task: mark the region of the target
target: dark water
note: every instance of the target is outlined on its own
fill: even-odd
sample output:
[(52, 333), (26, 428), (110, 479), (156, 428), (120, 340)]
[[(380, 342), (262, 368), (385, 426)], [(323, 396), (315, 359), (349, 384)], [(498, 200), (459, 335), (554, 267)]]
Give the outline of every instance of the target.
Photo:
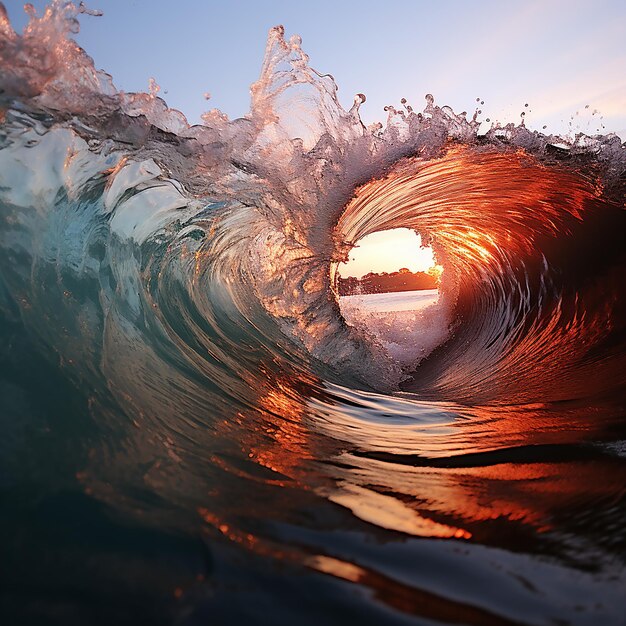
[[(626, 584), (624, 364), (625, 147), (615, 135), (558, 138), (509, 124), (478, 136), (479, 123), (428, 100), (424, 112), (392, 111), (386, 128), (363, 128), (358, 115), (360, 95), (348, 113), (337, 103), (333, 80), (310, 69), (297, 37), (285, 42), (281, 28), (273, 29), (248, 117), (230, 121), (216, 111), (195, 127), (153, 94), (122, 94), (66, 36), (76, 30), (76, 7), (57, 3), (41, 20), (34, 19), (21, 37), (0, 19), (0, 564), (1, 622), (11, 624), (473, 624), (622, 624)], [(379, 333), (345, 323), (334, 290), (337, 268), (358, 238), (398, 226), (415, 229), (432, 248), (444, 270), (439, 300), (424, 315), (377, 318)]]

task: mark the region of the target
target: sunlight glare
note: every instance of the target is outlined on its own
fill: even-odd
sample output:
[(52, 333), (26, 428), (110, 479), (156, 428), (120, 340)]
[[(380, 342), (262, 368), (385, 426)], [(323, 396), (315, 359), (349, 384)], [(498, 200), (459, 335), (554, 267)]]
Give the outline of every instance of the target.
[(353, 276), (359, 278), (370, 272), (392, 272), (397, 271), (401, 268), (406, 268), (413, 272), (426, 272), (435, 265), (432, 249), (428, 247), (423, 247), (420, 235), (407, 228), (399, 228), (374, 233), (362, 238), (350, 252), (349, 261), (339, 265), (338, 272), (343, 277)]

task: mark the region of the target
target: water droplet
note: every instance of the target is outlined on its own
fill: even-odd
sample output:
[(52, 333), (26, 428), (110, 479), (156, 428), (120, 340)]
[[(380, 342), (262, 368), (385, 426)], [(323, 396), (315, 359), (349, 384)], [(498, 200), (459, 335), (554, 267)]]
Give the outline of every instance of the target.
[(482, 114), (482, 110), (478, 110), (477, 112), (478, 114)]
[(545, 125), (541, 128), (544, 129), (548, 128), (547, 127), (547, 125)]
[(160, 87), (156, 81), (155, 78), (151, 77), (149, 79), (149, 92), (152, 97), (156, 97), (159, 91), (160, 91)]
[(526, 102), (524, 106), (527, 107), (530, 105), (527, 103)]
[(489, 122), (491, 121), (490, 118), (485, 118), (487, 119), (484, 121)]
[(521, 117), (524, 117), (525, 116), (525, 112), (521, 112)]
[(481, 100), (480, 103), (482, 105), (484, 105), (484, 100)]
[(401, 102), (402, 104), (406, 104), (407, 101), (406, 98), (402, 97), (404, 98), (401, 98)]
[(480, 97), (477, 97), (476, 100), (476, 102), (480, 102)]

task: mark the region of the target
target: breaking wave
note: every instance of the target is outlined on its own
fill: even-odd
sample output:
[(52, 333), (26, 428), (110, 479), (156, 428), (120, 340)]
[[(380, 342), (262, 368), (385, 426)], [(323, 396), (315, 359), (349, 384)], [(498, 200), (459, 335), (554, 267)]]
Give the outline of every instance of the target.
[[(615, 468), (623, 469), (624, 305), (623, 295), (626, 149), (616, 135), (563, 138), (508, 124), (479, 135), (478, 111), (470, 120), (427, 97), (424, 110), (390, 108), (386, 125), (364, 126), (359, 117), (360, 93), (349, 112), (340, 107), (333, 78), (311, 69), (298, 37), (286, 40), (281, 26), (271, 30), (260, 78), (253, 86), (250, 114), (234, 121), (214, 110), (194, 127), (156, 95), (121, 93), (70, 37), (82, 8), (56, 1), (19, 36), (0, 14), (0, 310), (11, 333), (22, 333), (34, 356), (61, 373), (74, 406), (65, 422), (74, 477), (63, 490), (90, 498), (130, 523), (193, 536), (200, 531), (220, 568), (215, 575), (192, 563), (166, 573), (144, 593), (161, 595), (160, 581), (173, 579), (188, 612), (167, 603), (160, 617), (191, 624), (203, 609), (255, 618), (247, 604), (227, 609), (224, 598), (275, 597), (293, 571), (333, 600), (367, 623), (399, 623), (408, 616), (445, 622), (460, 614), (464, 623), (547, 623), (551, 618), (586, 619), (617, 624), (624, 571), (624, 489)], [(445, 270), (438, 301), (425, 316), (405, 315), (394, 348), (342, 317), (336, 290), (337, 267), (357, 240), (376, 231), (403, 227), (419, 232)], [(54, 447), (32, 474), (56, 494), (60, 480), (54, 468), (66, 445)], [(32, 389), (31, 371), (5, 340), (11, 386)], [(25, 456), (19, 453), (4, 461), (8, 487), (19, 491)], [(304, 605), (274, 609), (277, 623), (286, 623), (310, 600), (300, 588), (292, 591)], [(358, 600), (336, 597), (339, 581), (372, 591)], [(20, 432), (17, 445), (29, 450), (32, 435)], [(33, 575), (15, 566), (21, 586)], [(242, 569), (232, 551), (252, 559)], [(479, 571), (484, 586), (467, 585)], [(77, 584), (61, 572), (67, 592)], [(134, 555), (146, 572), (154, 566)], [(235, 579), (248, 591), (232, 590)]]

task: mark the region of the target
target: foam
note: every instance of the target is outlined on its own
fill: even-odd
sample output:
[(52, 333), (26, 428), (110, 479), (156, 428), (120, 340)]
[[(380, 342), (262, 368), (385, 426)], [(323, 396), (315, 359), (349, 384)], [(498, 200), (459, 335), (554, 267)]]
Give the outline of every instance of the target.
[(450, 332), (452, 316), (452, 310), (436, 292), (430, 291), (419, 298), (418, 292), (408, 292), (406, 298), (402, 301), (393, 302), (387, 306), (401, 307), (406, 310), (379, 310), (386, 308), (381, 297), (387, 294), (379, 294), (368, 296), (345, 296), (339, 298), (339, 306), (346, 322), (363, 333), (371, 336), (383, 346), (390, 357), (406, 370), (412, 370), (439, 345), (444, 342)]

